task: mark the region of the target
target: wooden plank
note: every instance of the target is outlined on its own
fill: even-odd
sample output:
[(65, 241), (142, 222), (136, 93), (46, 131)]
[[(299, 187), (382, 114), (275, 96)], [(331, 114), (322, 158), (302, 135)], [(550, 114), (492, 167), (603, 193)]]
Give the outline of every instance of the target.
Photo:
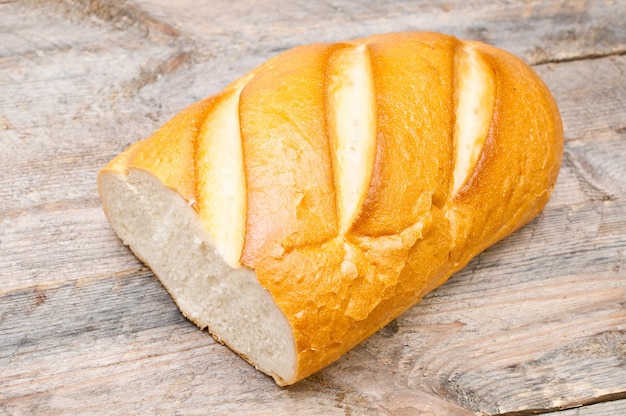
[[(19, 3), (2, 3), (0, 7), (0, 16), (4, 16), (0, 32), (0, 135), (3, 150), (0, 158), (0, 291), (92, 276), (100, 276), (138, 267), (138, 262), (121, 247), (105, 222), (95, 187), (95, 172), (122, 149), (159, 126), (149, 113), (133, 113), (129, 104), (142, 78), (179, 54), (175, 49), (143, 37), (146, 33), (133, 26), (126, 31), (108, 31), (106, 26), (70, 22), (50, 10), (26, 7)], [(147, 56), (146, 62), (133, 59), (140, 52)], [(107, 238), (111, 244), (104, 254), (102, 243)]]
[(626, 52), (626, 35), (622, 26), (626, 18), (626, 11), (620, 3), (600, 0), (538, 1), (511, 2), (502, 0), (487, 2), (470, 2), (462, 0), (450, 0), (445, 2), (398, 0), (369, 1), (341, 0), (318, 2), (296, 0), (281, 4), (277, 8), (275, 0), (263, 0), (233, 4), (226, 0), (211, 1), (211, 7), (202, 7), (192, 0), (175, 1), (159, 0), (142, 1), (135, 1), (148, 15), (170, 22), (183, 33), (202, 41), (200, 46), (217, 47), (220, 55), (263, 55), (266, 60), (269, 55), (305, 42), (334, 41), (393, 31), (410, 30), (439, 31), (465, 38), (477, 39), (503, 47), (534, 63), (578, 59), (583, 57), (622, 53)]
[[(117, 413), (132, 410), (145, 414), (153, 414), (182, 406), (192, 414), (219, 406), (219, 413), (267, 413), (278, 402), (282, 402), (285, 414), (317, 414), (321, 408), (332, 414), (343, 414), (347, 408), (360, 413), (376, 408), (376, 403), (354, 391), (346, 391), (340, 386), (330, 386), (318, 380), (289, 389), (282, 389), (183, 318), (156, 279), (146, 269), (123, 275), (13, 291), (0, 296), (0, 316), (2, 323), (0, 394), (0, 409), (10, 414), (18, 412), (43, 414), (86, 412)], [(463, 410), (436, 398), (430, 398), (431, 403), (440, 403), (439, 408), (450, 410), (450, 414), (464, 414)], [(15, 311), (30, 311), (25, 316)]]
[(597, 416), (618, 415), (622, 415), (626, 414), (626, 400), (615, 400), (591, 405), (563, 411), (555, 412), (554, 415), (563, 416)]
[[(624, 282), (620, 273), (592, 273), (595, 277), (560, 274), (548, 263), (526, 271), (510, 272), (528, 261), (522, 258), (502, 263), (505, 239), (419, 305), (341, 359), (337, 364), (291, 389), (282, 389), (183, 319), (163, 289), (146, 269), (126, 274), (11, 291), (0, 297), (1, 342), (0, 406), (27, 411), (91, 410), (79, 399), (88, 395), (95, 409), (122, 401), (128, 409), (141, 405), (149, 414), (167, 405), (162, 397), (183, 400), (190, 410), (209, 405), (234, 410), (221, 401), (244, 401), (237, 409), (266, 412), (273, 400), (280, 400), (290, 412), (301, 413), (310, 408), (334, 409), (339, 406), (357, 412), (391, 409), (419, 409), (422, 403), (434, 403), (451, 415), (455, 405), (492, 414), (523, 409), (548, 409), (626, 390), (623, 374), (624, 356)], [(589, 222), (589, 218), (582, 215), (573, 220), (563, 215), (562, 222), (568, 221), (575, 226)], [(534, 232), (529, 228), (522, 230), (520, 240), (527, 240)], [(551, 233), (549, 245), (559, 238), (558, 233)], [(551, 279), (534, 279), (550, 272)], [(132, 397), (125, 396), (130, 387), (134, 393)]]
[[(0, 367), (0, 414), (118, 413), (137, 414), (206, 413), (208, 409), (221, 414), (530, 414), (626, 397), (626, 294), (625, 263), (626, 231), (626, 89), (623, 82), (626, 65), (625, 7), (618, 2), (588, 1), (504, 2), (360, 2), (341, 0), (330, 2), (214, 2), (203, 8), (193, 1), (50, 1), (0, 2), (0, 144)], [(376, 32), (417, 29), (442, 30), (462, 37), (479, 38), (509, 49), (535, 64), (561, 106), (567, 140), (564, 163), (554, 196), (543, 214), (522, 230), (493, 247), (422, 302), (327, 369), (290, 388), (281, 388), (185, 320), (157, 281), (113, 235), (101, 211), (94, 184), (96, 170), (130, 143), (143, 137), (184, 106), (211, 93), (277, 52), (300, 43), (356, 37)], [(585, 414), (623, 414), (624, 399), (567, 411)]]

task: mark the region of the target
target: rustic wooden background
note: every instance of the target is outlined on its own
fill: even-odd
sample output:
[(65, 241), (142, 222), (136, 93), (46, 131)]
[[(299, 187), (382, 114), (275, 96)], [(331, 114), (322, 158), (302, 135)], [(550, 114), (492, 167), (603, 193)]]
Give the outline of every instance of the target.
[[(427, 1), (303, 0), (215, 1), (0, 0), (0, 415), (111, 414), (143, 414), (402, 415), (529, 414), (557, 412), (561, 415), (626, 415), (626, 2), (622, 0), (538, 1), (471, 0)], [(183, 318), (153, 275), (115, 238), (102, 213), (94, 182), (97, 170), (132, 142), (144, 137), (185, 106), (212, 93), (275, 54), (301, 43), (338, 40), (397, 30), (434, 30), (485, 41), (512, 51), (533, 65), (551, 88), (561, 108), (566, 134), (565, 158), (555, 193), (544, 213), (526, 227), (482, 254), (461, 272), (419, 304), (325, 370), (292, 387), (282, 389)]]

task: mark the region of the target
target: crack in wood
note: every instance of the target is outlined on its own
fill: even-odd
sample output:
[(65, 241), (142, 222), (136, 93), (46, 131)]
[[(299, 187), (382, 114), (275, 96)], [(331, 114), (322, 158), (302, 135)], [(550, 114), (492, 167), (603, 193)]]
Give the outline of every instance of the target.
[(530, 64), (533, 66), (538, 66), (550, 64), (554, 64), (574, 62), (580, 61), (601, 59), (606, 58), (617, 56), (626, 56), (626, 50), (618, 50), (605, 53), (595, 53), (580, 55), (573, 56), (560, 58), (554, 58), (539, 60)]
[(543, 414), (548, 413), (578, 408), (591, 405), (626, 399), (626, 391), (603, 395), (592, 398), (592, 399), (569, 403), (561, 406), (557, 406), (549, 408), (537, 409), (531, 409), (501, 413), (497, 414), (500, 416), (523, 416)]

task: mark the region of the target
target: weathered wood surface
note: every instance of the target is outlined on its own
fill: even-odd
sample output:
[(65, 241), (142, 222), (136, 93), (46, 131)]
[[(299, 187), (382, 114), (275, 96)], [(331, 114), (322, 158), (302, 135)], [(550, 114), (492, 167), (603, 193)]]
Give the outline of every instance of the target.
[[(572, 407), (564, 415), (626, 414), (626, 4), (621, 1), (370, 1), (338, 0), (327, 2), (262, 0), (253, 2), (141, 1), (0, 1), (0, 323), (0, 415), (55, 414), (507, 414), (544, 413)], [(214, 92), (249, 69), (286, 48), (311, 41), (336, 40), (395, 30), (436, 30), (505, 47), (532, 63), (553, 91), (563, 115), (567, 143), (562, 171), (552, 200), (537, 220), (487, 251), (423, 301), (327, 369), (290, 388), (280, 388), (183, 318), (153, 275), (115, 238), (101, 211), (95, 187), (95, 171), (131, 143), (147, 135), (183, 107)]]

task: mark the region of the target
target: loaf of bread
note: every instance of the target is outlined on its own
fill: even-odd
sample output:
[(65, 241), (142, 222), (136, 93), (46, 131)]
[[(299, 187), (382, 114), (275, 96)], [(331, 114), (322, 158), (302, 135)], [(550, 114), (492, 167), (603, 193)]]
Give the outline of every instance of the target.
[(99, 172), (98, 185), (105, 213), (118, 236), (153, 270), (185, 316), (282, 385), (293, 384), (328, 365), (402, 313), (468, 263), (474, 256), (531, 220), (546, 204), (555, 184), (562, 156), (563, 134), (559, 112), (549, 90), (531, 68), (511, 54), (491, 46), (435, 33), (394, 33), (339, 43), (324, 43), (298, 47), (274, 57), (213, 96), (187, 107), (150, 137), (129, 147)]

